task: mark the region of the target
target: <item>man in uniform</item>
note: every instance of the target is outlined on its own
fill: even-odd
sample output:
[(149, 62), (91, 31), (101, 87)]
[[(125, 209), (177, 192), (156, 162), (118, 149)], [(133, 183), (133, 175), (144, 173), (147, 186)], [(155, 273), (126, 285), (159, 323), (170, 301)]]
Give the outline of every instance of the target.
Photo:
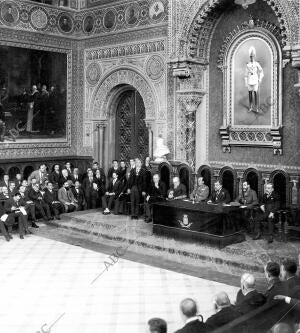
[(264, 76), (264, 73), (262, 68), (259, 63), (255, 60), (256, 55), (256, 51), (254, 47), (252, 46), (249, 50), (250, 62), (246, 64), (245, 79), (245, 84), (248, 89), (249, 97), (249, 112), (253, 111), (257, 113), (258, 111), (258, 100), (259, 96), (258, 94), (259, 86), (261, 83)]
[(275, 216), (276, 211), (280, 208), (280, 199), (278, 194), (274, 191), (273, 184), (270, 183), (266, 185), (266, 192), (263, 197), (261, 206), (260, 207), (261, 211), (260, 216), (256, 219), (255, 226), (255, 234), (253, 238), (255, 240), (260, 239), (262, 234), (261, 231), (261, 224), (267, 221), (268, 231), (268, 242), (271, 243), (273, 242), (273, 236)]
[(197, 202), (205, 201), (208, 198), (209, 194), (209, 190), (208, 186), (204, 184), (203, 177), (199, 177), (197, 183), (197, 185), (191, 195), (192, 198)]

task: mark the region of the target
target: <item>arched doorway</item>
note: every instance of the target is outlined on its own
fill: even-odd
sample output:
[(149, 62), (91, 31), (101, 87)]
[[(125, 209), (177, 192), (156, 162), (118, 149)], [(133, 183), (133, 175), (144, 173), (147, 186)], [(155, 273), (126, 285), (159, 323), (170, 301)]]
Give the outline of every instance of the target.
[(117, 104), (115, 116), (116, 116), (115, 136), (115, 159), (129, 161), (130, 158), (140, 157), (143, 161), (149, 154), (149, 141), (148, 130), (145, 121), (145, 107), (143, 99), (137, 90), (133, 88), (129, 88), (122, 93)]

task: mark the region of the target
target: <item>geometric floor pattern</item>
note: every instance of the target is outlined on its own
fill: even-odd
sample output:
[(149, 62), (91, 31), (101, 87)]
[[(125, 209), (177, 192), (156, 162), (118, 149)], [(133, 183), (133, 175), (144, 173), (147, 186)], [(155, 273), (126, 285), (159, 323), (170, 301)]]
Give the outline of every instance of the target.
[(146, 332), (148, 318), (159, 316), (168, 322), (168, 332), (172, 332), (182, 326), (178, 305), (181, 300), (186, 297), (194, 297), (198, 302), (200, 312), (205, 319), (213, 313), (212, 306), (212, 296), (223, 289), (234, 301), (238, 288), (224, 284), (190, 276), (126, 260), (120, 258), (114, 265), (107, 255), (53, 240), (31, 235), (21, 240), (14, 234), (14, 239), (9, 243), (0, 237), (0, 332), (9, 333), (34, 333), (38, 332), (65, 333), (93, 333), (97, 332), (106, 333), (141, 333)]

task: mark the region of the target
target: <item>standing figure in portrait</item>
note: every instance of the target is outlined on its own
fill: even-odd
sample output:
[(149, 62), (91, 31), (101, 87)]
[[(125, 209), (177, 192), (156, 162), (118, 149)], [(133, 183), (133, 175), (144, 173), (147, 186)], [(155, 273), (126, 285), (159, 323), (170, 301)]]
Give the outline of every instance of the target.
[(33, 119), (38, 115), (39, 111), (39, 106), (40, 94), (38, 90), (36, 85), (33, 85), (31, 94), (28, 95), (28, 109), (27, 116), (26, 131), (29, 132), (33, 132)]
[(137, 22), (137, 18), (136, 13), (134, 8), (132, 8), (134, 7), (130, 8), (126, 14), (127, 14), (127, 20), (126, 20), (129, 25), (132, 25), (136, 23)]
[(258, 113), (259, 109), (259, 91), (260, 85), (264, 76), (264, 73), (262, 68), (259, 63), (255, 60), (256, 58), (256, 51), (255, 49), (252, 45), (249, 50), (250, 61), (248, 62), (246, 66), (245, 77), (245, 84), (248, 89), (249, 97), (249, 112), (254, 112)]
[(87, 16), (84, 21), (84, 30), (86, 33), (90, 33), (93, 29), (94, 25), (94, 18), (91, 16)]
[(114, 27), (116, 19), (116, 16), (114, 12), (110, 10), (110, 11), (107, 12), (104, 17), (103, 24), (106, 29), (112, 29)]
[(62, 15), (59, 21), (59, 25), (62, 31), (67, 32), (65, 33), (69, 33), (72, 29), (72, 22), (70, 18), (68, 16), (64, 15), (63, 17)]
[(9, 5), (7, 6), (7, 10), (3, 15), (3, 17), (6, 22), (11, 24), (14, 23), (15, 19), (13, 13), (13, 9), (11, 5)]
[(4, 85), (0, 91), (0, 120), (5, 121), (5, 107), (8, 101), (8, 94), (7, 90), (5, 86)]

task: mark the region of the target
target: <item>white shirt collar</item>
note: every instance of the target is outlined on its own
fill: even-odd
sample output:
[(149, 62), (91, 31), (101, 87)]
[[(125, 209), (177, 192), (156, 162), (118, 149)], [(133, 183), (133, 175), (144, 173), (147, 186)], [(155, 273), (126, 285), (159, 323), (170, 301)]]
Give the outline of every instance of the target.
[(197, 316), (193, 316), (195, 317), (192, 317), (186, 320), (186, 324), (187, 324), (194, 321), (199, 320), (199, 317)]

